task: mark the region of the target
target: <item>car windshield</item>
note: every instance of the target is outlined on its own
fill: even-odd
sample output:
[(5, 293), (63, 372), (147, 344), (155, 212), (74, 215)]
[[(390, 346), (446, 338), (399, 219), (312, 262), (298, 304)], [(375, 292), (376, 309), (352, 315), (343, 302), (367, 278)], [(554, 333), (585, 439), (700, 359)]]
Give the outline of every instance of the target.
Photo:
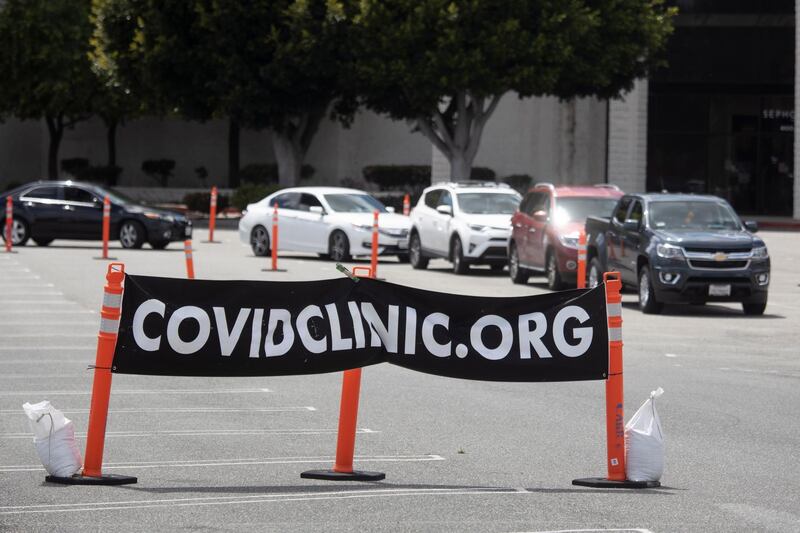
[(468, 214), (513, 214), (519, 206), (520, 200), (519, 196), (512, 194), (490, 193), (457, 193), (457, 199), (460, 210)]
[(681, 201), (666, 201), (664, 202), (652, 202), (649, 207), (649, 223), (652, 228), (671, 230), (681, 229), (704, 230), (736, 230), (741, 229), (741, 221), (727, 204), (720, 202)]
[(580, 197), (566, 197), (557, 199), (557, 207), (554, 214), (554, 224), (563, 224), (571, 222), (584, 222), (588, 216), (610, 217), (618, 199), (610, 198)]
[(370, 213), (376, 210), (383, 212), (387, 212), (386, 207), (378, 200), (371, 196), (366, 194), (347, 193), (341, 194), (326, 194), (324, 196), (332, 211), (337, 212), (343, 212)]
[(95, 187), (95, 191), (101, 196), (108, 195), (111, 202), (115, 204), (143, 204), (143, 202), (138, 201), (112, 188), (108, 187), (107, 188)]

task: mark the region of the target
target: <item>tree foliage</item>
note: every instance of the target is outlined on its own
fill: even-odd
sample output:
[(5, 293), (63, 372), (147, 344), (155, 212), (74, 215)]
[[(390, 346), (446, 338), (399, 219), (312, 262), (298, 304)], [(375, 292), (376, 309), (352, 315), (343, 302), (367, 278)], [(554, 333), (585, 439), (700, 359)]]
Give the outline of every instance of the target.
[(0, 6), (0, 71), (2, 79), (0, 83), (0, 115), (17, 117), (22, 120), (45, 120), (50, 134), (50, 145), (48, 161), (48, 174), (51, 179), (58, 177), (58, 152), (64, 130), (89, 117), (92, 110), (92, 101), (97, 91), (97, 81), (91, 70), (88, 55), (91, 26), (88, 19), (90, 0), (5, 0)]
[(357, 18), (356, 60), (352, 65), (352, 75), (362, 100), (371, 109), (397, 119), (411, 120), (450, 161), (454, 179), (466, 179), (476, 154), (483, 128), (503, 95), (513, 91), (521, 97), (552, 95), (565, 99), (584, 96), (615, 97), (628, 88), (655, 63), (670, 31), (673, 11), (662, 6), (661, 0), (363, 0)]

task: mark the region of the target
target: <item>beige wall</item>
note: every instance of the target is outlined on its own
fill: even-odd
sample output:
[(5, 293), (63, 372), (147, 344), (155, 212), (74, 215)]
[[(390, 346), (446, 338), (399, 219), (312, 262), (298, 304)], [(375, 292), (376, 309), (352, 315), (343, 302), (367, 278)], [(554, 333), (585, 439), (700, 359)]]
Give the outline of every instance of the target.
[[(475, 165), (491, 167), (500, 176), (512, 174), (530, 174), (536, 179), (567, 183), (602, 182), (605, 174), (605, 131), (606, 103), (594, 100), (582, 100), (564, 103), (552, 98), (521, 100), (510, 94), (505, 96), (486, 126)], [(124, 168), (120, 185), (156, 185), (139, 170), (144, 159), (168, 158), (176, 160), (176, 176), (169, 184), (178, 187), (199, 186), (194, 169), (204, 165), (209, 171), (209, 184), (223, 184), (227, 165), (227, 122), (213, 121), (203, 124), (167, 119), (148, 118), (129, 122), (118, 130), (117, 163)], [(394, 121), (363, 110), (356, 117), (351, 128), (347, 129), (330, 122), (323, 123), (308, 153), (307, 162), (316, 168), (315, 183), (335, 183), (344, 178), (360, 179), (363, 166), (378, 164), (407, 164), (430, 165), (432, 160), (431, 144), (408, 123)], [(46, 176), (48, 136), (43, 123), (11, 121), (0, 125), (0, 182), (25, 181)], [(105, 129), (101, 121), (94, 119), (65, 132), (59, 158), (86, 157), (94, 164), (103, 164), (106, 160)], [(269, 133), (243, 131), (241, 138), (241, 164), (274, 162)]]

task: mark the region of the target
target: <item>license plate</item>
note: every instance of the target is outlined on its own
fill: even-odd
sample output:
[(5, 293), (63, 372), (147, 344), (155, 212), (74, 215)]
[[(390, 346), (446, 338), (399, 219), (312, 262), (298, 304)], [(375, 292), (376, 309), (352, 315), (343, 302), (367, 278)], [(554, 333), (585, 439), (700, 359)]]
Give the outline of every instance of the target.
[(709, 296), (730, 296), (731, 292), (731, 284), (709, 284)]
[(185, 226), (185, 236), (187, 237), (191, 237), (192, 233), (192, 228), (191, 226), (187, 226), (186, 228)]

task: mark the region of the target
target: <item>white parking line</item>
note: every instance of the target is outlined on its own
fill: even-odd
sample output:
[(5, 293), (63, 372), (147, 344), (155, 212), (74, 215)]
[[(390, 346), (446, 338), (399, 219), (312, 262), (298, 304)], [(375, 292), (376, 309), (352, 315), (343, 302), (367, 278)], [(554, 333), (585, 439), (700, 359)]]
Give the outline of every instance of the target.
[[(252, 412), (276, 412), (317, 411), (317, 408), (310, 406), (291, 406), (287, 407), (261, 408), (225, 408), (203, 407), (186, 407), (164, 408), (124, 408), (110, 409), (109, 413), (115, 414), (126, 413), (185, 413), (189, 412), (196, 413), (215, 413)], [(71, 414), (89, 413), (89, 409), (79, 408), (74, 409), (66, 408), (60, 411)], [(19, 409), (0, 409), (0, 415), (4, 415), (8, 414), (19, 415), (22, 411)]]
[[(322, 435), (335, 434), (339, 431), (334, 428), (317, 428), (279, 429), (270, 428), (266, 429), (227, 429), (183, 430), (135, 431), (106, 431), (105, 438), (121, 437), (128, 438), (132, 437), (197, 436), (238, 436), (261, 435)], [(0, 434), (0, 439), (6, 440), (23, 439), (31, 439), (31, 432), (24, 432), (20, 433), (8, 433)], [(379, 431), (363, 428), (358, 428), (355, 433), (381, 433)], [(75, 433), (75, 437), (85, 437), (87, 433)]]
[[(194, 460), (104, 463), (102, 470), (132, 468), (140, 469), (147, 468), (178, 468), (265, 465), (291, 464), (332, 463), (336, 458), (332, 456), (301, 456), (297, 457), (249, 458), (240, 459)], [(412, 462), (445, 461), (444, 457), (433, 454), (419, 455), (367, 456), (355, 456), (354, 461), (359, 463), (370, 462)], [(45, 471), (41, 465), (5, 465), (0, 467), (0, 472), (16, 472)]]
[(45, 504), (22, 506), (10, 506), (0, 507), (0, 515), (42, 513), (101, 511), (165, 507), (169, 508), (195, 506), (251, 504), (282, 502), (292, 502), (316, 500), (337, 500), (365, 498), (460, 496), (464, 495), (477, 496), (499, 495), (497, 496), (530, 495), (530, 492), (519, 492), (513, 489), (482, 488), (468, 489), (437, 488), (421, 489), (392, 489), (376, 488), (374, 489), (295, 493), (269, 493), (247, 496), (209, 496), (205, 497), (118, 501), (108, 502), (89, 502), (69, 504)]
[[(112, 394), (116, 395), (125, 394), (232, 394), (255, 393), (268, 393), (273, 392), (267, 388), (253, 388), (251, 389), (154, 389), (132, 390), (120, 390), (112, 389)], [(0, 396), (35, 396), (80, 395), (91, 395), (91, 390), (83, 391), (0, 391)]]

